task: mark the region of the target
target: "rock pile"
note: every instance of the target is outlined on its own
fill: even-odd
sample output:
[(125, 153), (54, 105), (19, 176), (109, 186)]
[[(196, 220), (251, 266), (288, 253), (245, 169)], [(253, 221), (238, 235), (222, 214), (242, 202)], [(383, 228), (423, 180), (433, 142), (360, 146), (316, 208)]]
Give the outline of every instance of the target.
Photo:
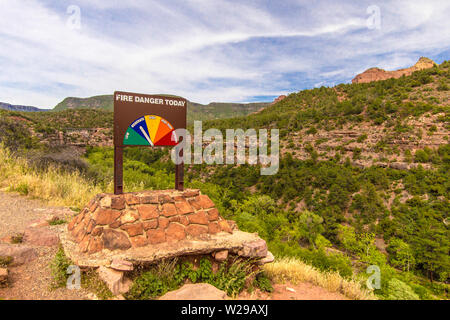
[(91, 201), (86, 208), (69, 223), (68, 228), (73, 238), (78, 245), (80, 252), (92, 254), (106, 249), (111, 250), (123, 250), (168, 242), (174, 242), (186, 239), (200, 238), (204, 235), (222, 232), (233, 233), (230, 224), (220, 216), (214, 204), (208, 196), (200, 194), (199, 190), (187, 190), (182, 192), (173, 190), (159, 190), (134, 193), (129, 193), (121, 195), (101, 194)]

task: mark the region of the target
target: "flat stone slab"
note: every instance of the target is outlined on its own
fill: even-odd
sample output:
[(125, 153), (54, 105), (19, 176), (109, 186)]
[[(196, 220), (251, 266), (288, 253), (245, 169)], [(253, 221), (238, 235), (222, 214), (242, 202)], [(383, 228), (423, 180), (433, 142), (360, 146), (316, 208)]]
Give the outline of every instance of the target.
[[(130, 248), (126, 250), (116, 250), (112, 251), (105, 249), (99, 252), (91, 254), (80, 252), (78, 245), (74, 240), (67, 230), (60, 234), (60, 240), (66, 254), (75, 264), (81, 267), (98, 267), (103, 266), (110, 267), (114, 260), (123, 260), (135, 263), (154, 263), (166, 259), (190, 255), (201, 255), (223, 250), (227, 250), (231, 253), (242, 255), (251, 258), (253, 257), (247, 254), (255, 252), (254, 258), (261, 258), (261, 253), (265, 249), (257, 250), (254, 248), (255, 244), (265, 247), (266, 252), (267, 247), (264, 241), (256, 234), (244, 232), (236, 230), (231, 234), (224, 232), (209, 235), (205, 235), (200, 239), (191, 240), (185, 239), (174, 242), (167, 242), (135, 248)], [(252, 250), (245, 249), (250, 247)]]
[(174, 291), (169, 292), (158, 299), (160, 300), (228, 300), (229, 298), (225, 292), (209, 284), (203, 283), (198, 284), (186, 284), (179, 289)]
[(7, 257), (9, 256), (13, 258), (13, 261), (11, 265), (15, 266), (23, 264), (31, 261), (37, 258), (38, 254), (36, 250), (30, 246), (19, 244), (0, 244), (0, 256)]

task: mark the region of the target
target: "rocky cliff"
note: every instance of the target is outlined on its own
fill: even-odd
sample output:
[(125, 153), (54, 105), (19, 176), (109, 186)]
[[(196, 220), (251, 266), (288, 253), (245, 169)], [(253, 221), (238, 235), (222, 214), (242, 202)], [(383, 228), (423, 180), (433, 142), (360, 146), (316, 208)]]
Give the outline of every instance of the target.
[(372, 68), (368, 69), (362, 73), (357, 75), (352, 81), (352, 83), (366, 83), (374, 81), (386, 80), (392, 78), (399, 78), (404, 75), (409, 76), (415, 71), (421, 70), (433, 67), (436, 63), (430, 59), (425, 57), (421, 57), (415, 65), (411, 67), (397, 70), (393, 71), (387, 71), (383, 69), (377, 68)]

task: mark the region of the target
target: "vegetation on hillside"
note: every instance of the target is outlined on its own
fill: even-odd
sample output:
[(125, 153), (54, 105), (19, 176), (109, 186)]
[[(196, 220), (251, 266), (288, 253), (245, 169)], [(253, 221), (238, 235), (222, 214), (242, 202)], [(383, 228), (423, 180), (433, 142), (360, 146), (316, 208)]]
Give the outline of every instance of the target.
[[(448, 226), (450, 179), (450, 145), (446, 143), (437, 147), (420, 149), (409, 153), (410, 160), (418, 163), (417, 167), (401, 170), (376, 166), (354, 167), (349, 158), (343, 158), (338, 154), (326, 160), (319, 160), (317, 151), (311, 146), (308, 159), (297, 159), (288, 151), (280, 159), (280, 171), (274, 176), (261, 176), (259, 166), (192, 165), (186, 168), (186, 187), (198, 188), (210, 196), (223, 216), (235, 220), (241, 230), (259, 233), (268, 243), (270, 251), (278, 257), (289, 257), (305, 262), (321, 272), (337, 275), (348, 282), (357, 277), (362, 284), (370, 275), (366, 273), (367, 266), (376, 265), (381, 273), (381, 287), (373, 292), (381, 299), (447, 299), (450, 270), (450, 232)], [(281, 128), (281, 140), (293, 132), (307, 128), (313, 135), (315, 130), (330, 130), (348, 123), (358, 125), (385, 126), (386, 134), (397, 134), (407, 129), (402, 121), (409, 117), (439, 114), (438, 120), (445, 135), (449, 128), (448, 84), (450, 77), (448, 61), (439, 66), (416, 72), (412, 76), (365, 84), (340, 85), (334, 88), (320, 88), (292, 94), (282, 101), (252, 116), (204, 122), (203, 128)], [(84, 158), (87, 167), (77, 169), (76, 173), (42, 168), (38, 169), (2, 149), (0, 161), (0, 179), (12, 189), (51, 200), (59, 199), (66, 205), (82, 207), (95, 192), (111, 190), (113, 152), (111, 148), (87, 148)], [(124, 174), (126, 190), (172, 188), (174, 167), (169, 160), (168, 149), (127, 149), (125, 153)], [(18, 137), (24, 141), (25, 148), (35, 148), (31, 136)], [(14, 138), (15, 130), (6, 124), (9, 134)], [(383, 141), (379, 141), (378, 152), (383, 149)], [(64, 177), (67, 186), (55, 176)], [(362, 143), (368, 138), (363, 136), (357, 138)], [(12, 142), (7, 147), (14, 150)]]

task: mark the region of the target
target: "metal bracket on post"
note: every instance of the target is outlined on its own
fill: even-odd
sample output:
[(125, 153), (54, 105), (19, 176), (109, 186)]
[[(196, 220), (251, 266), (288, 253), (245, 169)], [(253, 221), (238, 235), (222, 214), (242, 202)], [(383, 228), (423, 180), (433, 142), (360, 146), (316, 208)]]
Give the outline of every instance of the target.
[(123, 194), (123, 147), (114, 147), (114, 194), (119, 195), (119, 194)]

